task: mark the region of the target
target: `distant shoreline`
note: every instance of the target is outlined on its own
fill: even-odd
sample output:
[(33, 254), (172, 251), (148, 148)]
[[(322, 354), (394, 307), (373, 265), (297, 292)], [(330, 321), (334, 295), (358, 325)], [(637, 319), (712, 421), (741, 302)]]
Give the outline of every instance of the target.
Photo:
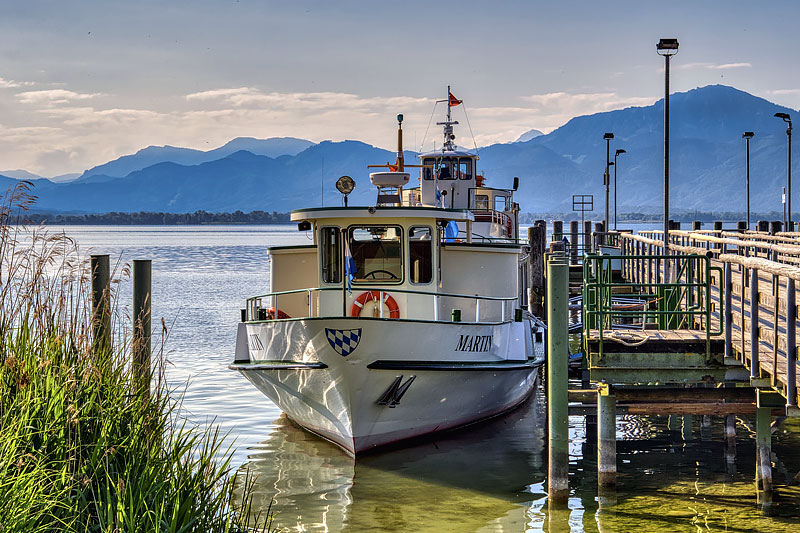
[(254, 211), (247, 213), (240, 211), (229, 213), (212, 213), (204, 211), (197, 211), (193, 213), (142, 212), (134, 213), (113, 212), (98, 214), (64, 214), (42, 213), (21, 213), (18, 220), (19, 224), (72, 225), (114, 225), (125, 226), (136, 225), (169, 226), (192, 225), (252, 225), (285, 224), (291, 222), (289, 213)]
[[(132, 226), (233, 225), (269, 225), (290, 223), (290, 213), (269, 212), (263, 211), (214, 213), (202, 211), (190, 213), (141, 212), (132, 213), (116, 212), (90, 214), (32, 213), (20, 213), (17, 224)], [(688, 223), (695, 221), (710, 223), (715, 221), (734, 222), (746, 220), (746, 214), (735, 212), (695, 212), (675, 214), (671, 218), (677, 222)], [(567, 222), (581, 219), (577, 213), (520, 213), (519, 220), (521, 224), (529, 225), (540, 219), (549, 221), (558, 220)], [(656, 214), (624, 213), (617, 217), (618, 222), (628, 224), (652, 224), (662, 222), (662, 217)], [(773, 212), (769, 213), (751, 213), (751, 221), (766, 220), (782, 220), (783, 213)], [(585, 221), (599, 221), (603, 216), (599, 213), (586, 213)]]

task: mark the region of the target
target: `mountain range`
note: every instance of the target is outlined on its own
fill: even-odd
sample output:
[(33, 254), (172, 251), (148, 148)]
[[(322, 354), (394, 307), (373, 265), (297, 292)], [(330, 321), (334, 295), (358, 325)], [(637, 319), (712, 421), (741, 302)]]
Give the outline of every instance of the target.
[[(214, 150), (204, 151), (168, 146), (152, 146), (92, 168), (71, 181), (34, 179), (38, 210), (79, 213), (156, 211), (171, 212), (258, 210), (282, 212), (311, 205), (342, 205), (334, 185), (336, 178), (347, 173), (358, 183), (349, 203), (367, 205), (375, 201), (375, 190), (369, 185), (367, 165), (394, 161), (395, 153), (357, 141), (314, 143), (296, 138), (237, 138)], [(480, 166), (490, 186), (509, 187), (515, 175), (521, 179), (517, 197), (523, 212), (569, 212), (572, 194), (594, 194), (596, 213), (602, 209), (606, 146), (603, 133), (614, 132), (610, 154), (620, 147), (627, 151), (618, 157), (619, 212), (655, 212), (663, 203), (663, 99), (650, 106), (635, 107), (576, 117), (547, 135), (532, 129), (515, 142), (479, 148)], [(786, 124), (773, 116), (775, 112), (799, 113), (729, 86), (713, 85), (671, 95), (670, 203), (675, 210), (741, 211), (745, 209), (745, 144), (741, 132), (755, 131), (751, 144), (751, 201), (753, 211), (781, 211), (781, 188), (786, 184)], [(33, 178), (18, 169), (10, 173), (0, 172), (0, 188), (5, 189), (20, 178)], [(797, 167), (800, 157), (797, 150), (792, 166)], [(414, 161), (414, 153), (407, 152), (406, 161)]]

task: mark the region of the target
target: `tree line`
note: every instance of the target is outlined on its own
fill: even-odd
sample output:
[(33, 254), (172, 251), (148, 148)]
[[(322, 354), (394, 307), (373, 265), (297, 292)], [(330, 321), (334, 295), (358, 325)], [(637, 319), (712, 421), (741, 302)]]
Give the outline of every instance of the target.
[(192, 213), (140, 212), (115, 212), (91, 214), (32, 213), (27, 211), (19, 221), (31, 224), (88, 225), (198, 225), (221, 224), (249, 224), (253, 225), (290, 223), (289, 213), (269, 212), (257, 210), (246, 213), (239, 210), (229, 213), (215, 213), (199, 210)]

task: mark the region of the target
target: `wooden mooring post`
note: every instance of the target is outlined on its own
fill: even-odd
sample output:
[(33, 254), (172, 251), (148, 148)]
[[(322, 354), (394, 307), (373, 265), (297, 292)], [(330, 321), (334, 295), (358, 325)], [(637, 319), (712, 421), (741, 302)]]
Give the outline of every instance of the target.
[(133, 324), (132, 361), (135, 378), (143, 392), (148, 393), (151, 375), (150, 359), (151, 355), (151, 260), (134, 260), (133, 273)]
[(617, 466), (616, 449), (616, 399), (612, 387), (606, 384), (602, 384), (598, 387), (597, 406), (598, 434), (598, 487), (614, 487), (616, 483)]
[(574, 265), (578, 264), (578, 254), (579, 232), (579, 223), (576, 219), (570, 222), (570, 263)]
[(552, 253), (547, 257), (547, 307), (548, 333), (547, 337), (548, 351), (547, 373), (548, 411), (548, 507), (553, 509), (566, 508), (568, 503), (569, 445), (568, 412), (568, 339), (569, 263), (564, 253)]
[(95, 353), (109, 350), (111, 346), (110, 305), (110, 271), (108, 255), (92, 255), (90, 262), (92, 294), (92, 322), (93, 346)]

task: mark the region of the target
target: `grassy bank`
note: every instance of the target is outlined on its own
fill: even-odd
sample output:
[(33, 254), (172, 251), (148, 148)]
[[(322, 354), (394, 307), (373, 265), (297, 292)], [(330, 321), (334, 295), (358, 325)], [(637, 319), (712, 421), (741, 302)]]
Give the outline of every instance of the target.
[[(115, 343), (111, 349), (93, 349), (91, 333), (90, 278), (86, 262), (81, 260), (74, 243), (64, 236), (30, 230), (22, 237), (22, 228), (15, 225), (20, 212), (33, 200), (22, 185), (3, 196), (0, 219), (0, 530), (26, 532), (63, 531), (133, 532), (246, 531), (248, 527), (247, 484), (229, 474), (229, 454), (216, 430), (189, 426), (179, 413), (179, 395), (169, 390), (163, 377), (162, 349), (155, 348), (151, 394), (141, 394), (129, 364), (129, 343), (124, 326), (131, 320), (114, 311)], [(234, 489), (245, 504), (232, 505)], [(127, 275), (124, 265), (117, 274)]]

